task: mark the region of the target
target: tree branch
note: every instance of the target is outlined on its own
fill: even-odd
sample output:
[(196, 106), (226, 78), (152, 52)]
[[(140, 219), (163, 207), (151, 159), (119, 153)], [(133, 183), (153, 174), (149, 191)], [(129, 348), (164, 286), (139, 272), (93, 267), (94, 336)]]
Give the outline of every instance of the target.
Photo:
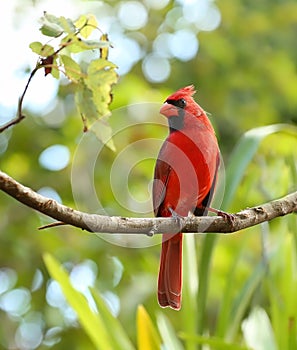
[[(0, 170), (0, 189), (20, 202), (44, 214), (61, 222), (92, 232), (117, 233), (127, 233), (153, 235), (154, 233), (177, 232), (180, 230), (180, 224), (174, 218), (130, 218), (111, 216), (112, 217), (81, 212), (60, 204), (54, 200), (45, 197), (24, 186)], [(225, 218), (216, 216), (200, 217), (190, 217), (184, 218), (182, 224), (184, 233), (210, 232), (221, 233), (232, 233), (273, 219), (277, 217), (286, 215), (297, 211), (297, 191), (280, 199), (272, 201), (256, 207), (246, 209), (235, 214), (232, 222)]]

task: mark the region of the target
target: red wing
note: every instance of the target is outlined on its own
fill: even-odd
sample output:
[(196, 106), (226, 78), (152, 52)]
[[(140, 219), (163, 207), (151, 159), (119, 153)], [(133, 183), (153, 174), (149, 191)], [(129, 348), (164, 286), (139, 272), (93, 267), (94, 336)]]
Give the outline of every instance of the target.
[(209, 207), (213, 197), (215, 188), (217, 181), (217, 177), (219, 169), (220, 163), (220, 154), (218, 154), (217, 159), (215, 172), (211, 187), (209, 191), (202, 201), (202, 206), (196, 206), (194, 213), (195, 216), (202, 216), (207, 215), (208, 211), (204, 208), (207, 207)]
[(155, 216), (159, 216), (159, 210), (164, 200), (166, 192), (169, 176), (169, 175), (171, 171), (171, 167), (165, 162), (159, 159), (158, 159), (156, 164), (154, 177), (153, 188), (153, 204), (154, 212)]

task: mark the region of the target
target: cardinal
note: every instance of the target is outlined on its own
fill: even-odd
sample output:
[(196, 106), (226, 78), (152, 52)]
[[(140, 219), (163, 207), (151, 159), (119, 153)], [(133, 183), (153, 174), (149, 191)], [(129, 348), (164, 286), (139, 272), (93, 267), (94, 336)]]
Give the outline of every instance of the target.
[[(192, 99), (195, 92), (194, 86), (190, 85), (179, 90), (169, 96), (160, 109), (160, 113), (168, 119), (169, 133), (160, 150), (155, 167), (153, 187), (153, 202), (155, 217), (173, 217), (177, 219), (190, 215), (202, 216), (207, 214), (214, 191), (220, 159), (220, 153), (214, 130), (204, 110)], [(183, 234), (179, 232), (163, 233), (158, 283), (158, 301), (161, 307), (170, 307), (177, 310), (181, 309), (182, 285), (182, 244)]]

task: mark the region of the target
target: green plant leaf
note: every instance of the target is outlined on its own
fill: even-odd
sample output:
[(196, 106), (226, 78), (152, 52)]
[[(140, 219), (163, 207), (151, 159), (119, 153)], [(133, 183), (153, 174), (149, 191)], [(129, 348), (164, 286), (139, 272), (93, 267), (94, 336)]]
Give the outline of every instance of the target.
[(61, 46), (67, 47), (67, 52), (72, 53), (78, 53), (90, 50), (100, 49), (104, 47), (109, 47), (111, 43), (98, 39), (97, 41), (96, 39), (88, 40), (80, 38), (77, 34), (71, 33), (67, 35), (61, 40)]
[(110, 47), (110, 43), (108, 41), (98, 40), (85, 40), (81, 39), (83, 40), (79, 40), (78, 44), (81, 49), (84, 50), (90, 50), (97, 49), (108, 48)]
[(61, 27), (62, 27), (65, 33), (75, 33), (76, 29), (75, 25), (72, 21), (71, 19), (61, 16), (60, 18), (59, 16), (58, 22), (60, 26)]
[(292, 125), (286, 124), (272, 124), (274, 125), (265, 126), (249, 130), (241, 137), (229, 159), (227, 168), (226, 173), (226, 183), (224, 201), (223, 199), (222, 209), (227, 211), (232, 201), (237, 188), (245, 172), (246, 168), (252, 159), (258, 149), (259, 145), (264, 138), (274, 133), (279, 132), (288, 132), (292, 133), (292, 128), (296, 133), (296, 129)]
[[(183, 255), (184, 253), (183, 266), (183, 296), (182, 307), (179, 313), (180, 313), (182, 320), (181, 324), (182, 330), (186, 333), (193, 334), (197, 331), (198, 309), (197, 305), (198, 285), (198, 271), (195, 238), (195, 234), (187, 234), (183, 238), (184, 242), (183, 244), (184, 248)], [(196, 349), (196, 343), (191, 339), (186, 339), (186, 346), (187, 350)]]
[(60, 19), (57, 17), (53, 15), (49, 14), (45, 12), (43, 17), (40, 19), (42, 25), (40, 29), (42, 33), (43, 34), (50, 37), (58, 37), (63, 34), (64, 30), (62, 26), (60, 24)]
[(230, 310), (232, 309), (233, 301), (233, 289), (229, 287), (234, 284), (236, 279), (235, 274), (236, 276), (236, 269), (242, 256), (242, 253), (245, 248), (244, 243), (241, 248), (233, 257), (233, 261), (231, 269), (229, 271), (228, 276), (226, 276), (226, 283), (224, 288), (222, 301), (218, 315), (216, 335), (220, 337), (224, 337), (230, 323)]
[(80, 88), (75, 91), (75, 102), (78, 109), (81, 115), (85, 117), (88, 121), (98, 119), (99, 115), (95, 105), (93, 101), (93, 94), (91, 90), (82, 82), (80, 84)]
[(76, 83), (81, 79), (83, 75), (81, 71), (80, 65), (73, 60), (70, 56), (61, 54), (60, 57), (61, 60), (64, 66), (65, 72), (68, 78), (72, 81)]
[[(270, 310), (271, 320), (277, 344), (279, 349), (293, 349), (297, 348), (297, 342), (296, 335), (297, 329), (296, 318), (297, 302), (296, 298), (297, 282), (297, 270), (295, 237), (293, 235), (283, 234), (278, 240), (277, 249), (274, 253), (271, 261), (269, 273), (267, 277), (268, 281), (270, 305), (271, 304)], [(296, 227), (296, 217), (295, 219), (295, 229)]]
[(275, 341), (274, 335), (270, 321), (267, 314), (264, 309), (259, 307), (255, 307), (246, 319), (242, 322), (242, 329), (245, 340), (248, 346), (255, 350), (276, 350), (277, 348)]
[(107, 121), (107, 117), (99, 119), (99, 114), (95, 105), (93, 102), (93, 94), (91, 90), (81, 82), (79, 89), (75, 92), (75, 101), (78, 109), (85, 122), (87, 129), (89, 128), (87, 122), (91, 122), (95, 120), (90, 127), (90, 131), (94, 133), (99, 140), (113, 151), (117, 150), (116, 149), (115, 145), (112, 139), (112, 129)]
[(106, 60), (102, 59), (98, 59), (91, 62), (88, 68), (88, 75), (85, 81), (88, 88), (92, 91), (93, 95), (93, 101), (96, 108), (98, 112), (98, 117), (104, 116), (109, 114), (109, 105), (112, 99), (111, 92), (112, 85), (116, 83), (118, 79), (118, 76), (115, 70), (116, 66), (112, 63)]
[(99, 313), (104, 321), (105, 327), (110, 330), (109, 334), (113, 341), (113, 349), (116, 350), (116, 349), (123, 350), (121, 349), (129, 350), (133, 350), (135, 349), (129, 338), (126, 333), (121, 324), (117, 318), (113, 316), (110, 310), (98, 292), (98, 291), (93, 288), (89, 288), (96, 304)]
[(54, 49), (51, 45), (46, 44), (46, 45), (41, 44), (43, 43), (37, 42), (32, 42), (29, 46), (33, 52), (38, 54), (39, 55), (43, 57), (47, 57), (53, 54), (54, 54), (55, 50)]
[(145, 350), (149, 349), (153, 350), (157, 350), (161, 348), (161, 340), (157, 330), (154, 325), (149, 315), (143, 306), (139, 304), (137, 311), (137, 336), (138, 350)]
[[(234, 198), (237, 189), (248, 165), (257, 151), (262, 140), (266, 137), (277, 132), (287, 132), (289, 133), (296, 132), (296, 128), (292, 127), (292, 125), (284, 124), (277, 124), (256, 128), (248, 131), (241, 137), (229, 159), (226, 171), (226, 181), (224, 198), (221, 207), (222, 210), (228, 210)], [(199, 265), (199, 282), (198, 305), (199, 314), (198, 315), (198, 333), (203, 335), (203, 321), (205, 317), (206, 302), (208, 289), (211, 259), (213, 250), (217, 240), (217, 236), (213, 235), (206, 235), (203, 239), (203, 243), (201, 248), (202, 253)], [(233, 327), (237, 321), (236, 327), (239, 327), (240, 318), (244, 315), (239, 313), (237, 318), (233, 319)]]
[(199, 311), (197, 315), (197, 326), (198, 334), (200, 335), (204, 333), (205, 324), (205, 320), (207, 297), (209, 283), (210, 277), (210, 268), (213, 250), (217, 239), (217, 235), (204, 235), (202, 242), (201, 251), (201, 255), (199, 263), (199, 277), (198, 300), (198, 304), (197, 308)]
[(111, 127), (105, 119), (106, 118), (101, 118), (94, 123), (91, 128), (91, 131), (94, 132), (97, 137), (100, 141), (114, 152), (116, 151), (116, 148), (112, 138), (112, 129)]
[(159, 331), (163, 340), (164, 346), (165, 349), (176, 350), (183, 350), (184, 348), (182, 344), (176, 335), (176, 332), (168, 319), (164, 314), (158, 312), (157, 317), (157, 323)]
[(53, 67), (51, 71), (51, 73), (54, 78), (59, 79), (60, 75), (60, 72), (58, 68), (57, 58), (55, 55), (53, 62)]
[(98, 24), (95, 16), (91, 14), (89, 15), (81, 15), (75, 23), (76, 28), (77, 27), (80, 32), (81, 36), (84, 38), (88, 38), (93, 31), (98, 27)]
[(196, 344), (205, 345), (209, 345), (210, 349), (221, 350), (251, 350), (250, 348), (236, 344), (229, 343), (225, 341), (222, 339), (215, 337), (210, 337), (195, 335), (189, 335), (185, 333), (179, 333), (180, 337), (185, 340), (191, 340)]
[(83, 328), (97, 349), (108, 350), (113, 350), (114, 348), (112, 339), (109, 333), (113, 331), (112, 329), (107, 329), (104, 323), (104, 319), (98, 314), (92, 311), (85, 297), (72, 286), (68, 275), (64, 269), (52, 255), (46, 253), (43, 257), (46, 266), (52, 278), (56, 280), (60, 285), (64, 295), (70, 306), (74, 309)]
[(266, 273), (267, 269), (267, 265), (262, 260), (256, 267), (248, 279), (243, 286), (234, 302), (232, 309), (230, 313), (231, 316), (229, 321), (227, 334), (225, 339), (233, 340), (240, 325), (248, 306), (253, 294), (258, 287)]

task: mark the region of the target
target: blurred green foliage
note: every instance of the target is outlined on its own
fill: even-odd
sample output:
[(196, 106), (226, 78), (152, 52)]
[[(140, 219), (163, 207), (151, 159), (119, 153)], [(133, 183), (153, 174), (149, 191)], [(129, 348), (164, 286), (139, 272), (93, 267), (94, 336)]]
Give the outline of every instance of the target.
[[(210, 118), (216, 129), (226, 168), (226, 187), (223, 205), (225, 210), (235, 211), (274, 199), (296, 189), (297, 109), (297, 49), (296, 45), (297, 3), (293, 1), (262, 1), (215, 2), (221, 16), (220, 27), (208, 31), (200, 29), (183, 12), (184, 1), (171, 1), (159, 9), (152, 6), (153, 1), (146, 1), (148, 20), (143, 27), (135, 29), (121, 27), (122, 37), (136, 40), (143, 52), (113, 89), (112, 115), (109, 120), (113, 130), (118, 130), (114, 136), (115, 153), (105, 146), (97, 157), (93, 147), (81, 148), (83, 123), (74, 103), (73, 86), (62, 81), (54, 104), (40, 115), (35, 114), (28, 108), (25, 120), (0, 136), (1, 154), (1, 169), (22, 183), (36, 190), (47, 187), (56, 191), (64, 204), (88, 211), (119, 215), (151, 216), (145, 205), (141, 215), (124, 188), (121, 198), (128, 206), (119, 203), (111, 185), (110, 176), (114, 161), (130, 144), (135, 145), (124, 156), (133, 167), (128, 179), (129, 190), (138, 201), (150, 202), (148, 185), (152, 178), (154, 162), (150, 157), (157, 154), (159, 142), (167, 135), (165, 121), (158, 114), (158, 107), (172, 91), (193, 82), (197, 89), (196, 100), (211, 114)], [(42, 259), (44, 253), (49, 253), (61, 262), (73, 281), (92, 288), (92, 295), (81, 289), (91, 303), (86, 315), (97, 306), (106, 330), (121, 329), (121, 336), (142, 350), (146, 344), (165, 344), (168, 349), (196, 349), (199, 344), (208, 344), (211, 349), (268, 349), (295, 349), (297, 329), (296, 281), (297, 225), (295, 214), (232, 235), (203, 237), (190, 235), (185, 239), (183, 309), (179, 312), (159, 308), (156, 299), (157, 276), (160, 246), (151, 244), (141, 239), (136, 243), (144, 248), (132, 249), (124, 246), (133, 246), (135, 237), (115, 238), (116, 244), (110, 244), (106, 240), (71, 227), (61, 227), (39, 232), (37, 228), (49, 220), (0, 193), (0, 347), (24, 349), (93, 349), (96, 344), (84, 324), (80, 324), (73, 311), (64, 300), (57, 284), (52, 281)], [(199, 51), (191, 60), (184, 60), (172, 54), (167, 57), (172, 72), (166, 80), (159, 83), (149, 80), (143, 72), (143, 62), (154, 50), (154, 41), (160, 33), (172, 33), (182, 29), (192, 30), (199, 42)], [(38, 162), (40, 154), (51, 145), (65, 145), (71, 153), (69, 165), (58, 171), (48, 170)], [(95, 156), (93, 179), (81, 166), (80, 193), (72, 193), (73, 164)], [(109, 16), (114, 16), (115, 26), (121, 23), (117, 15), (120, 3), (115, 0), (93, 9), (99, 23)], [(95, 189), (102, 206), (88, 200), (92, 185)], [(117, 170), (120, 189), (124, 175), (124, 161)], [(145, 328), (149, 329), (148, 338), (140, 337)], [(20, 1), (18, 11), (30, 3)], [(141, 102), (145, 104), (131, 108), (125, 106)], [(106, 300), (112, 314), (101, 303)], [(115, 49), (119, 43), (110, 36)], [(16, 307), (20, 299), (25, 307)], [(56, 266), (50, 270), (53, 279)], [(73, 1), (73, 7), (82, 1)], [(157, 144), (148, 140), (156, 138)]]

